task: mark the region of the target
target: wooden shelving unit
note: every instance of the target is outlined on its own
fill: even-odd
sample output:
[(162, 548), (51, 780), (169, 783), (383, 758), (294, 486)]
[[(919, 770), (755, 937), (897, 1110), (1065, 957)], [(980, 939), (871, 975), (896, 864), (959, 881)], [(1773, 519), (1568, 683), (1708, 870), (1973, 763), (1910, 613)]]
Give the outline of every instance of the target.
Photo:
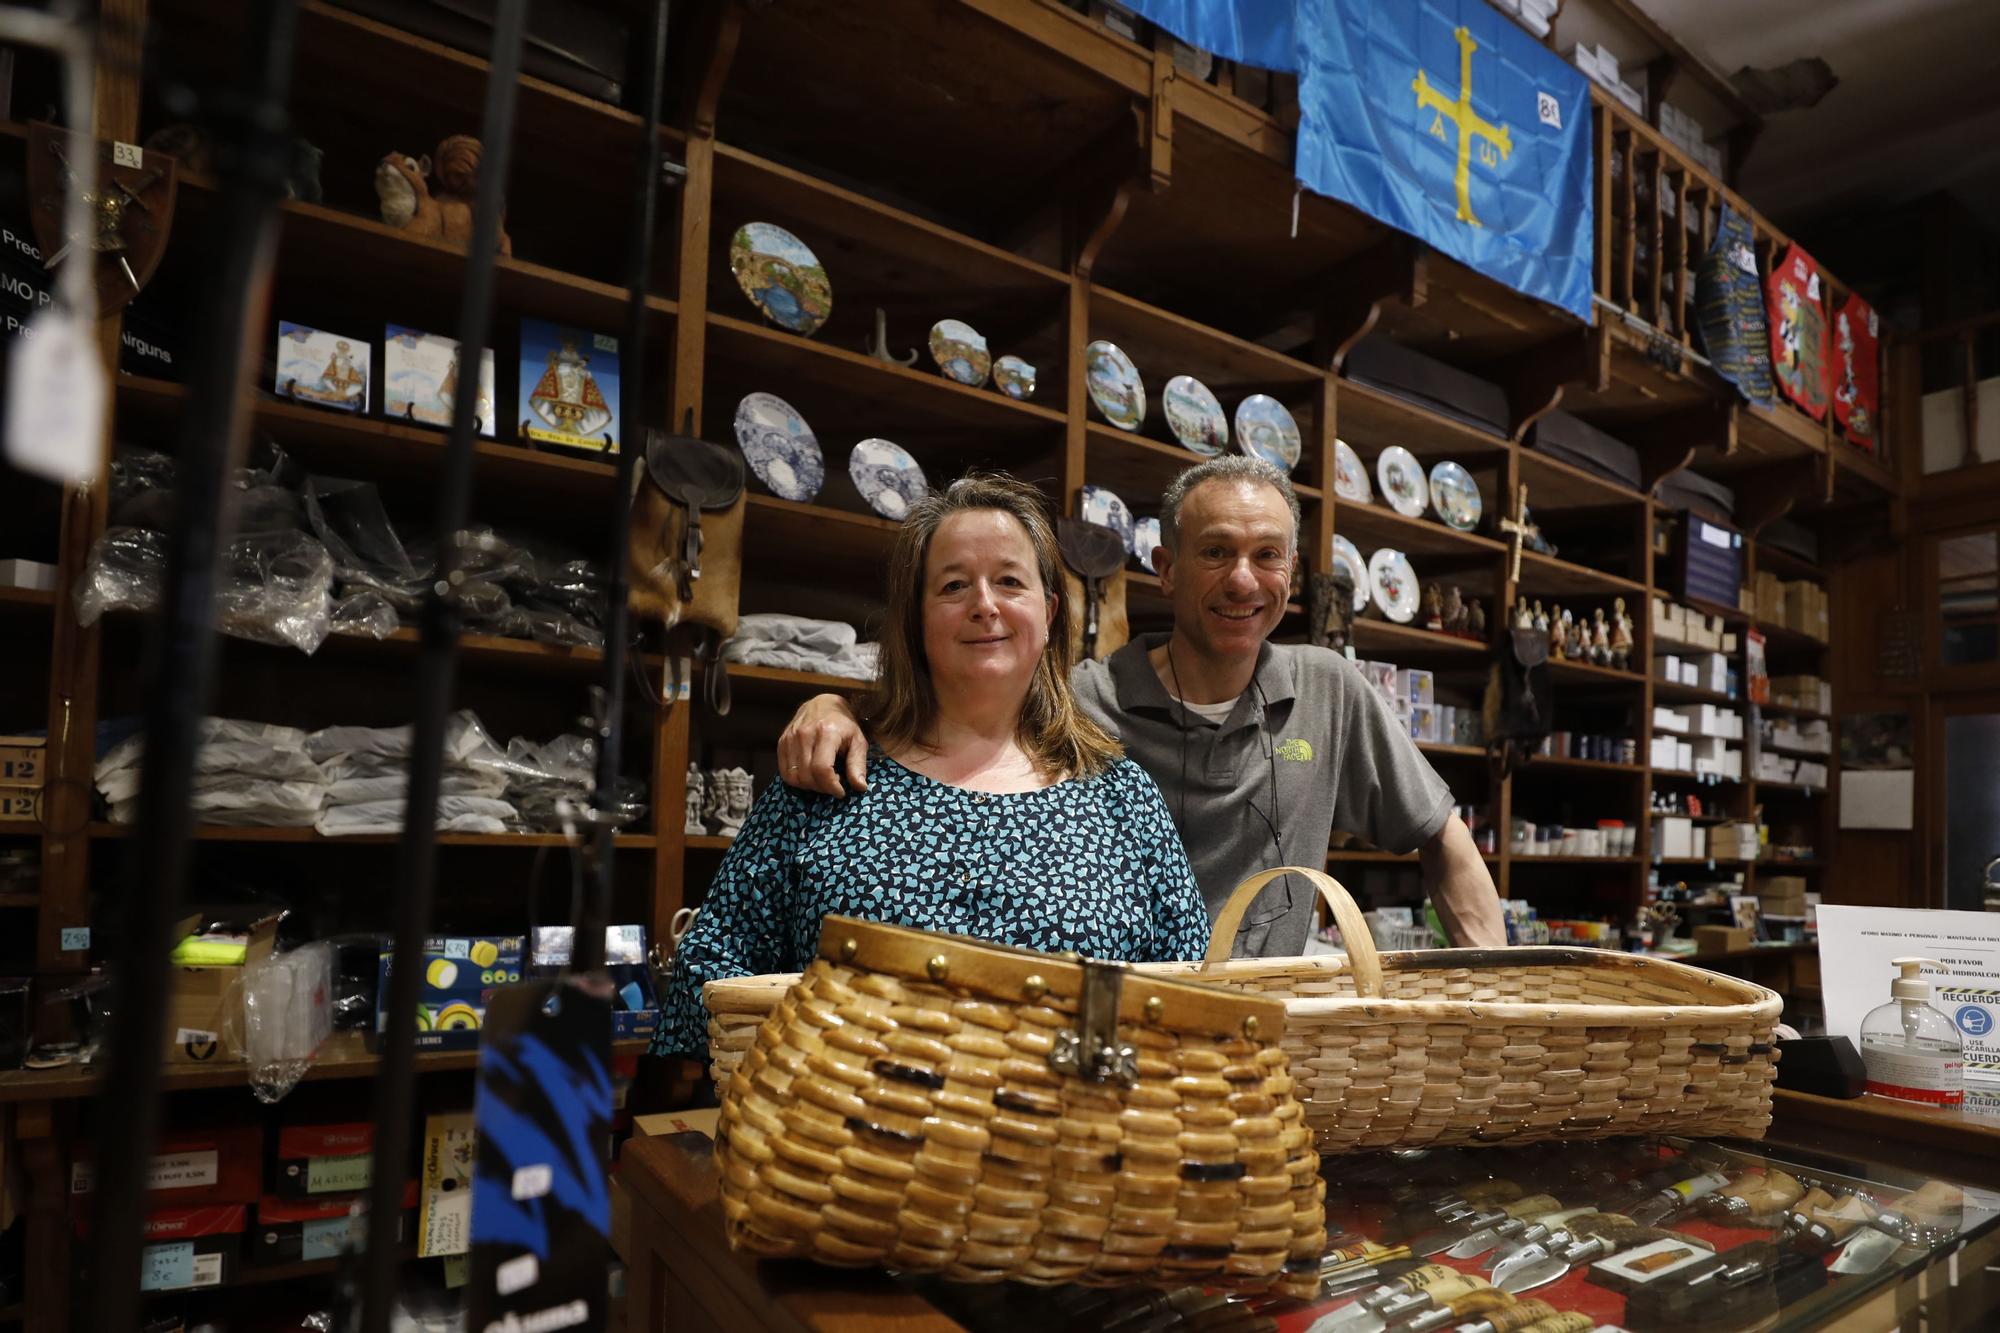
[[(1634, 665), (1648, 664), (1651, 499), (1521, 444), (1560, 388), (1563, 410), (1649, 435), (1647, 484), (1686, 460), (1722, 476), (1811, 459), (1847, 503), (1893, 491), (1893, 474), (1788, 407), (1745, 409), (1691, 356), (1676, 365), (1611, 313), (1587, 327), (1398, 238), (1342, 204), (1294, 191), (1291, 136), (1268, 111), (1173, 72), (1172, 62), (1049, 0), (940, 5), (928, 0), (792, 0), (777, 6), (721, 5), (680, 29), (664, 147), (685, 172), (663, 209), (647, 311), (648, 421), (725, 441), (741, 393), (779, 392), (814, 425), (829, 481), (812, 505), (750, 494), (741, 607), (845, 618), (868, 629), (898, 530), (855, 496), (842, 464), (854, 440), (879, 435), (905, 445), (938, 482), (976, 465), (1032, 478), (1067, 513), (1085, 484), (1110, 486), (1143, 514), (1194, 455), (1170, 439), (1156, 397), (1173, 374), (1198, 376), (1232, 409), (1251, 392), (1276, 396), (1299, 420), (1303, 558), (1323, 570), (1333, 535), (1407, 552), (1424, 582), (1455, 583), (1485, 603), (1494, 640), (1515, 596), (1595, 605), (1622, 596), (1638, 628)], [(319, 0), (303, 0), (293, 121), (325, 154), (326, 202), (285, 204), (270, 314), (375, 337), (384, 321), (449, 329), (465, 257), (378, 222), (369, 174), (385, 149), (429, 150), (409, 139), (412, 104), (427, 136), (475, 129), (488, 62)], [(498, 263), (494, 342), (502, 402), (510, 402), (512, 322), (523, 315), (618, 331), (626, 298), (617, 281), (637, 115), (524, 75), (508, 219), (515, 255)], [(92, 735), (103, 711), (142, 688), (122, 623), (81, 627), (68, 594), (107, 515), (103, 489), (65, 501), (60, 594), (0, 591), (0, 620), (52, 635), (44, 713), (65, 779), (48, 820), (0, 824), (0, 837), (42, 839), (43, 889), (1, 906), (34, 913), (39, 974), (70, 977), (89, 959), (60, 947), (64, 928), (89, 925), (126, 831), (94, 820), (87, 793)], [(619, 902), (661, 939), (680, 907), (697, 904), (729, 840), (682, 833), (686, 769), (767, 751), (786, 712), (812, 692), (858, 693), (863, 682), (777, 668), (733, 666), (737, 709), (726, 719), (634, 691), (627, 754), (650, 788), (654, 820), (618, 840)], [(1490, 864), (1502, 893), (1623, 909), (1639, 902), (1648, 862), (1637, 857), (1513, 857), (1504, 832), (1515, 813), (1544, 822), (1567, 807), (1649, 828), (1643, 766), (1540, 759), (1509, 781), (1490, 777), (1477, 747), (1421, 746), (1502, 834)], [(412, 636), (334, 641), (269, 686), (274, 650), (228, 651), (219, 712), (241, 699), (274, 700), (289, 720), (403, 722), (396, 682)], [(370, 480), (416, 509), (437, 483), (444, 435), (408, 423), (327, 413), (257, 393), (249, 405), (254, 428), (313, 470)], [(475, 444), (475, 513), (550, 524), (579, 545), (599, 540), (613, 497), (611, 462), (527, 447), (502, 434)], [(573, 724), (600, 658), (592, 651), (475, 636), (462, 644), (461, 690), (498, 734), (552, 734)], [(245, 2), (107, 0), (156, 26), (142, 66), (105, 67), (98, 81), (99, 132), (137, 142), (155, 60), (197, 79), (227, 70), (244, 27)], [(825, 259), (838, 298), (827, 326), (808, 339), (763, 324), (729, 278), (729, 234), (752, 219), (791, 227)], [(1479, 479), (1487, 515), (1476, 533), (1339, 500), (1333, 489), (1334, 440), (1346, 439), (1369, 469), (1387, 445), (1462, 463)], [(1342, 375), (1344, 353), (1369, 330), (1477, 372), (1509, 375), (1510, 431), (1481, 430)], [(893, 351), (920, 347), (936, 319), (959, 317), (1038, 367), (1038, 393), (1027, 403), (866, 354), (879, 306)], [(1608, 190), (1599, 210), (1597, 295), (1691, 349), (1692, 333), (1631, 253), (1637, 220)], [(1487, 645), (1364, 617), (1355, 628), (1359, 656), (1435, 670), (1441, 690), (1475, 707), (1491, 657)], [(1693, 208), (1749, 207), (1613, 103), (1593, 93), (1598, 161), (1673, 175)], [(1591, 719), (1627, 710), (1644, 755), (1652, 704), (1673, 694), (1641, 672), (1557, 663), (1558, 708)], [(1139, 364), (1154, 405), (1136, 434), (1101, 422), (1083, 390), (1083, 348), (1093, 337), (1117, 340)], [(0, 1075), (37, 1137), (30, 1174), (61, 1194), (61, 1103), (94, 1087), (90, 1074)], [(166, 448), (187, 401), (178, 384), (116, 375), (109, 438)], [(29, 1328), (67, 1327), (68, 1232), (59, 1212), (32, 1224)], [(312, 865), (340, 864), (328, 847), (390, 841), (207, 826), (195, 832), (200, 856), (312, 854)], [(1522, 554), (1517, 579), (1495, 525), (1519, 484), (1565, 555)], [(209, 181), (184, 178), (176, 237), (158, 282), (185, 275), (216, 197)], [(562, 845), (556, 835), (440, 836), (495, 860)], [(1159, 624), (1168, 610), (1156, 577), (1133, 569), (1127, 587), (1137, 618)], [(1748, 782), (1728, 791), (1743, 816), (1765, 797), (1831, 809), (1826, 797)], [(171, 1073), (174, 1093), (241, 1086), (240, 1071)], [(1587, 362), (1609, 370), (1547, 385), (1519, 367)], [(372, 1078), (370, 1058), (323, 1060), (312, 1080)], [(1414, 857), (1340, 849), (1329, 863), (1414, 865)], [(1575, 556), (1583, 538), (1610, 538), (1613, 559)], [(470, 1055), (424, 1056), (427, 1071), (469, 1068)], [(1280, 634), (1304, 633), (1296, 602)], [(1760, 247), (1784, 239), (1759, 217)], [(1780, 556), (1785, 577), (1818, 575)]]

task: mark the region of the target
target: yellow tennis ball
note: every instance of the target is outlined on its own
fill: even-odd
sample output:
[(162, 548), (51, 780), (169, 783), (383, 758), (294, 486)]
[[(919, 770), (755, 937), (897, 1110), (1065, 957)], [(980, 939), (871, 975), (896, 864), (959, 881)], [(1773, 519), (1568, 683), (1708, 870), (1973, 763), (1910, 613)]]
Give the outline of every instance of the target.
[(480, 1025), (480, 1014), (472, 1006), (462, 1003), (454, 1003), (443, 1008), (438, 1014), (435, 1025), (438, 1030), (444, 1031), (477, 1029)]
[(434, 959), (427, 968), (427, 980), (432, 987), (442, 990), (448, 990), (453, 986), (457, 978), (457, 968), (455, 963), (447, 959)]
[(489, 940), (478, 940), (471, 947), (471, 960), (480, 968), (491, 968), (498, 958), (498, 947)]

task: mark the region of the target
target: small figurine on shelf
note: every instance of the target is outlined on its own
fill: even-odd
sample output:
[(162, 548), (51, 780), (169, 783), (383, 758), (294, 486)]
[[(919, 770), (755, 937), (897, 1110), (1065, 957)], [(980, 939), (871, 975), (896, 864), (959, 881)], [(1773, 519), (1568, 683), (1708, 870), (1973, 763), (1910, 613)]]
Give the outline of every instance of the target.
[(1445, 591), (1443, 601), (1443, 616), (1442, 627), (1444, 632), (1457, 636), (1462, 636), (1465, 630), (1467, 614), (1462, 591), (1458, 585), (1449, 585)]
[(1592, 664), (1600, 666), (1609, 666), (1611, 653), (1608, 627), (1604, 610), (1601, 606), (1595, 609), (1593, 622), (1590, 629), (1590, 638), (1588, 658)]
[[(395, 151), (384, 156), (377, 165), (374, 179), (384, 223), (407, 231), (416, 236), (466, 246), (471, 240), (473, 210), (483, 154), (480, 140), (466, 135), (453, 135), (439, 143), (435, 161), (428, 155), (413, 157)], [(504, 229), (504, 211), (497, 246), (500, 255), (511, 255), (511, 241)], [(434, 172), (437, 184), (434, 191), (426, 181)]]
[(1534, 624), (1528, 602), (1523, 598), (1517, 597), (1514, 615), (1513, 628), (1517, 630), (1533, 630)]
[(1438, 584), (1432, 583), (1425, 587), (1423, 600), (1424, 618), (1424, 628), (1433, 632), (1441, 632), (1444, 627), (1441, 596)]
[(721, 785), (721, 798), (718, 811), (719, 834), (731, 838), (736, 837), (749, 815), (752, 803), (752, 777), (748, 771), (739, 767), (723, 770), (711, 776), (711, 782)]
[(1533, 604), (1533, 612), (1531, 627), (1546, 633), (1550, 630), (1551, 624), (1549, 616), (1545, 611), (1540, 600), (1536, 599)]
[(1620, 670), (1628, 669), (1633, 646), (1631, 617), (1626, 612), (1624, 598), (1615, 598), (1610, 641), (1611, 665)]
[(1573, 618), (1568, 611), (1559, 607), (1552, 607), (1550, 618), (1550, 654), (1552, 659), (1561, 660), (1573, 654)]
[(1470, 600), (1467, 618), (1466, 629), (1467, 636), (1480, 642), (1486, 641), (1487, 625), (1486, 614), (1481, 600), (1475, 598)]
[(707, 833), (702, 817), (706, 787), (703, 774), (696, 764), (690, 762), (687, 769), (686, 782), (686, 803), (684, 821), (684, 834), (701, 837)]

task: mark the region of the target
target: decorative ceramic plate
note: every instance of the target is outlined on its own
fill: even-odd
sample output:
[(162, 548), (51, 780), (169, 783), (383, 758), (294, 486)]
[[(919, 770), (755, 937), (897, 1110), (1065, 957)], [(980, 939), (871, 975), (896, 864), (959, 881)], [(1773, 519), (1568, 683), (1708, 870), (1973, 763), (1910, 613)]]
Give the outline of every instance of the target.
[(1012, 398), (1025, 401), (1033, 398), (1036, 386), (1036, 368), (1019, 357), (1014, 355), (1004, 355), (993, 363), (993, 378), (1002, 393)]
[(964, 322), (946, 318), (934, 325), (929, 334), (929, 347), (932, 355), (944, 376), (974, 387), (985, 385), (991, 368), (991, 358), (985, 338)]
[(1335, 572), (1346, 572), (1353, 582), (1352, 603), (1357, 614), (1365, 609), (1371, 597), (1371, 582), (1368, 565), (1353, 542), (1345, 536), (1335, 534), (1332, 545), (1332, 561)]
[(1381, 452), (1376, 461), (1376, 475), (1382, 494), (1396, 512), (1407, 517), (1421, 517), (1426, 509), (1427, 491), (1425, 476), (1422, 466), (1406, 448), (1393, 444)]
[(1149, 573), (1153, 571), (1152, 555), (1155, 548), (1163, 544), (1160, 521), (1152, 516), (1136, 519), (1131, 546), (1133, 555), (1138, 564)]
[(1179, 375), (1168, 381), (1162, 395), (1162, 406), (1170, 429), (1178, 441), (1192, 451), (1207, 457), (1219, 456), (1226, 450), (1229, 439), (1228, 421), (1216, 396), (1206, 385), (1191, 376)]
[(1392, 548), (1380, 548), (1370, 557), (1368, 570), (1373, 599), (1388, 620), (1403, 625), (1412, 621), (1419, 605), (1419, 587), (1412, 567), (1405, 554)]
[(1429, 485), (1432, 507), (1446, 524), (1460, 531), (1472, 531), (1477, 528), (1483, 511), (1482, 499), (1474, 479), (1462, 465), (1451, 461), (1443, 461), (1434, 466), (1430, 473)]
[(1114, 426), (1127, 431), (1136, 431), (1145, 419), (1147, 402), (1143, 383), (1131, 359), (1115, 344), (1101, 340), (1090, 343), (1086, 349), (1086, 383), (1090, 397), (1107, 420)]
[(848, 461), (849, 474), (862, 497), (881, 515), (900, 522), (928, 492), (927, 480), (916, 460), (899, 446), (885, 439), (869, 438), (855, 444)]
[(799, 503), (811, 502), (818, 495), (825, 477), (821, 449), (810, 427), (790, 404), (770, 393), (754, 392), (740, 400), (734, 419), (735, 436), (753, 472), (776, 496)]
[(1235, 416), (1236, 448), (1243, 454), (1266, 461), (1288, 474), (1296, 465), (1301, 455), (1301, 437), (1295, 420), (1283, 405), (1268, 395), (1252, 394), (1237, 405)]
[(1352, 447), (1343, 439), (1336, 439), (1335, 452), (1335, 490), (1338, 498), (1358, 503), (1372, 503), (1373, 496), (1367, 470)]
[(829, 317), (832, 305), (830, 280), (814, 253), (792, 233), (774, 224), (753, 221), (737, 229), (730, 243), (730, 267), (741, 289), (766, 316), (783, 328), (809, 336)]
[(1079, 514), (1084, 520), (1109, 528), (1118, 533), (1126, 549), (1132, 550), (1136, 520), (1131, 510), (1121, 498), (1106, 488), (1087, 485), (1081, 489)]

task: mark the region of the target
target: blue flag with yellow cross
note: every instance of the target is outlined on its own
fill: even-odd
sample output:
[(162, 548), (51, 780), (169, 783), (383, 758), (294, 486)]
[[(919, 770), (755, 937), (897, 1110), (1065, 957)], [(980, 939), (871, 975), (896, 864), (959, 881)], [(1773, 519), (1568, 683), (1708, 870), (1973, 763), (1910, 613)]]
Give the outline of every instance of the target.
[(1593, 289), (1593, 163), (1590, 95), (1585, 77), (1484, 0), (1127, 0), (1137, 11), (1182, 39), (1227, 58), (1298, 73), (1300, 111), (1295, 170), (1301, 184), (1405, 231), (1481, 273), (1590, 321)]

